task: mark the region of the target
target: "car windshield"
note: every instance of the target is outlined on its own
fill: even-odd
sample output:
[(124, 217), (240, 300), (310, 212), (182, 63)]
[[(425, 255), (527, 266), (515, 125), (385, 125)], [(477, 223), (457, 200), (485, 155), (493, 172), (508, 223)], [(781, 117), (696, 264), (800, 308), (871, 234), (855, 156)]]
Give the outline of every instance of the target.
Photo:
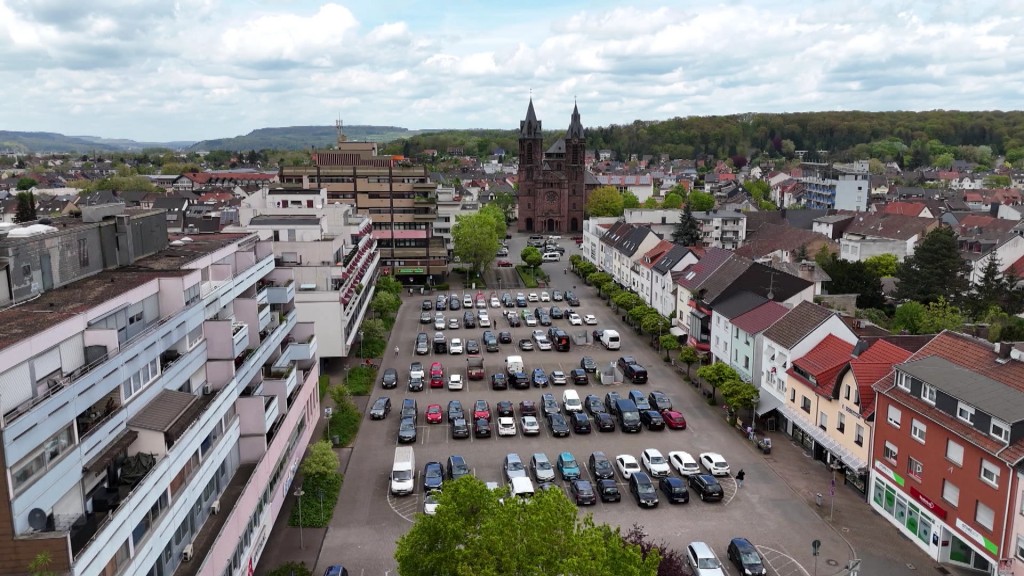
[(698, 561), (698, 569), (716, 569), (720, 567), (720, 564), (717, 558), (699, 558)]
[(522, 463), (518, 461), (510, 461), (507, 470), (512, 471), (521, 471), (524, 469)]
[(415, 425), (412, 420), (407, 418), (402, 420), (400, 427), (401, 431), (415, 430)]
[(647, 484), (638, 484), (638, 493), (643, 494), (653, 494), (655, 491), (653, 485)]
[(639, 421), (639, 418), (637, 414), (633, 412), (624, 412), (622, 414), (624, 422), (629, 423), (634, 423)]
[(650, 457), (650, 462), (653, 464), (661, 464), (665, 463), (665, 458), (659, 455), (655, 455)]
[(464, 464), (454, 464), (452, 470), (452, 475), (463, 475), (469, 472), (468, 466)]
[(563, 459), (563, 466), (566, 468), (574, 468), (578, 467), (574, 459), (569, 458), (567, 459)]
[(536, 468), (542, 470), (549, 470), (551, 469), (551, 465), (548, 461), (544, 460), (539, 460), (536, 464)]
[(748, 566), (753, 565), (760, 565), (761, 561), (759, 555), (753, 552), (748, 550), (740, 553), (741, 561), (743, 564)]
[(398, 470), (393, 472), (393, 479), (401, 481), (410, 480), (412, 479), (412, 475), (411, 471), (405, 470)]
[(426, 477), (429, 478), (437, 478), (441, 477), (441, 474), (439, 469), (433, 468), (429, 468), (426, 473)]

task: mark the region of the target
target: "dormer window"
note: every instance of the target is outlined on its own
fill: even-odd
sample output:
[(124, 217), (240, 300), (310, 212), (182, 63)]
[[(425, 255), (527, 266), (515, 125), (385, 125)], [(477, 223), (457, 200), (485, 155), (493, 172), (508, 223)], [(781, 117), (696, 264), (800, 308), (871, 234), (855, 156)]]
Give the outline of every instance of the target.
[(974, 413), (975, 411), (973, 407), (962, 402), (960, 402), (957, 409), (957, 417), (961, 420), (967, 423), (972, 424), (974, 423)]
[(936, 389), (932, 386), (925, 383), (922, 387), (921, 395), (922, 399), (930, 404), (934, 405), (936, 401)]
[(1008, 443), (1010, 439), (1010, 429), (1007, 424), (994, 418), (991, 423), (990, 434), (994, 437), (1004, 442)]
[(910, 391), (910, 379), (908, 375), (902, 372), (896, 372), (896, 383), (898, 387), (906, 391)]

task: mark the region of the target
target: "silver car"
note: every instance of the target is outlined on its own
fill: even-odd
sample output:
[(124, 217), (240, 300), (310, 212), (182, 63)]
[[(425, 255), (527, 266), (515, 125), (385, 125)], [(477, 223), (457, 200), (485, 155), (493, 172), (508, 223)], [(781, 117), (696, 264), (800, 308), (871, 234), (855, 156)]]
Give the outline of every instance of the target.
[(530, 465), (536, 480), (539, 482), (550, 482), (555, 480), (555, 473), (554, 468), (547, 457), (545, 453), (536, 453), (532, 456)]

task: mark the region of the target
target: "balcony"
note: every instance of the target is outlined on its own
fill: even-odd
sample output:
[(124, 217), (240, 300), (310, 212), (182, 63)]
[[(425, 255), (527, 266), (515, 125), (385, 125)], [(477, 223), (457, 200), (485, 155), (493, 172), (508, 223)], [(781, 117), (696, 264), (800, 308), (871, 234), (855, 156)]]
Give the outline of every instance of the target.
[[(256, 471), (257, 464), (241, 464), (223, 491), (217, 498), (220, 503), (222, 513), (210, 515), (203, 524), (197, 535), (191, 543), (198, 559), (205, 559), (213, 547), (214, 543), (220, 534), (242, 494)], [(204, 564), (202, 560), (196, 560), (191, 562), (181, 562), (172, 576), (196, 576)]]
[(413, 199), (414, 204), (430, 204), (432, 205), (437, 203), (436, 197), (426, 196), (415, 196)]
[(263, 382), (266, 393), (271, 394), (277, 394), (286, 398), (289, 397), (298, 384), (298, 377), (296, 367), (294, 362), (290, 362), (286, 365), (277, 367), (264, 367), (263, 372)]
[(270, 323), (272, 315), (269, 304), (263, 303), (258, 306), (258, 321), (259, 331), (261, 332), (267, 329)]
[(313, 360), (317, 351), (317, 340), (314, 334), (300, 341), (293, 339), (285, 339), (286, 348), (282, 358), (286, 358), (290, 361), (308, 361)]
[(232, 334), (233, 352), (236, 357), (242, 353), (249, 345), (249, 334), (247, 324), (238, 322), (233, 322), (231, 326), (232, 330)]
[(266, 286), (267, 290), (267, 296), (269, 304), (285, 304), (294, 301), (295, 291), (295, 281), (289, 278), (288, 280), (279, 282), (267, 282)]

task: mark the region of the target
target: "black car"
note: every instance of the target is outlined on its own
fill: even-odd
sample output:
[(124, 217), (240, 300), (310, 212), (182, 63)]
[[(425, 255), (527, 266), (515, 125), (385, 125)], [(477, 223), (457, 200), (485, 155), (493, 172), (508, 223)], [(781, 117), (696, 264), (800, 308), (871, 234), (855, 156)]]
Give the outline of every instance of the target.
[(408, 384), (408, 390), (413, 392), (422, 391), (424, 388), (424, 382), (422, 378), (416, 377), (410, 377)]
[(628, 393), (628, 399), (632, 400), (636, 405), (638, 410), (643, 411), (652, 409), (647, 397), (642, 391), (634, 389)]
[(607, 412), (607, 409), (601, 399), (596, 395), (592, 394), (588, 394), (584, 399), (583, 403), (586, 411), (593, 415)]
[(499, 352), (499, 343), (497, 338), (492, 333), (489, 337), (485, 334), (483, 338), (484, 348), (487, 352)]
[(592, 430), (590, 421), (587, 415), (581, 412), (575, 412), (570, 415), (570, 419), (574, 433), (579, 434), (589, 434)]
[(508, 382), (507, 378), (504, 373), (496, 373), (491, 376), (491, 384), (493, 390), (506, 390), (508, 387)]
[(519, 316), (513, 313), (509, 313), (507, 316), (509, 327), (522, 327), (522, 321)]
[(570, 493), (576, 505), (592, 505), (596, 504), (597, 498), (593, 486), (589, 481), (580, 479), (574, 479), (570, 486)]
[(403, 400), (401, 411), (401, 418), (412, 418), (415, 424), (418, 418), (418, 407), (415, 399), (407, 398)]
[(370, 416), (372, 420), (378, 420), (386, 418), (390, 411), (391, 407), (391, 402), (389, 397), (382, 396), (377, 398), (370, 410)]
[(470, 435), (469, 425), (463, 417), (460, 417), (450, 421), (451, 433), (453, 439), (462, 438), (468, 438)]
[(518, 346), (520, 350), (525, 351), (531, 351), (535, 348), (531, 339), (520, 339), (518, 342)]
[(532, 385), (537, 388), (548, 387), (549, 383), (548, 378), (543, 369), (539, 368), (535, 368), (532, 373), (531, 378)]
[(597, 481), (597, 491), (603, 503), (604, 502), (619, 502), (621, 499), (621, 494), (615, 481), (611, 479), (601, 479)]
[(617, 414), (617, 403), (622, 397), (616, 392), (610, 392), (606, 394), (605, 401), (605, 405), (609, 413), (613, 415)]
[(446, 473), (448, 479), (454, 480), (471, 474), (471, 470), (463, 457), (459, 455), (453, 455), (448, 458)]
[(679, 478), (671, 476), (661, 478), (659, 482), (659, 488), (671, 504), (680, 503), (688, 503), (689, 499), (689, 493), (685, 483)]
[(596, 373), (597, 369), (597, 365), (593, 358), (589, 356), (583, 356), (580, 362), (580, 367), (589, 373)]
[(560, 413), (559, 405), (554, 396), (549, 393), (542, 394), (541, 401), (542, 411), (545, 416), (549, 414), (556, 414)]
[(645, 425), (649, 431), (661, 430), (665, 430), (665, 422), (660, 413), (654, 410), (641, 410), (640, 413), (641, 423)]
[(599, 432), (615, 432), (615, 419), (609, 414), (605, 412), (594, 414), (594, 424)]
[(396, 368), (386, 368), (383, 373), (381, 383), (382, 388), (387, 389), (391, 389), (396, 388), (398, 380), (398, 374)]
[(563, 319), (564, 315), (563, 311), (560, 307), (556, 306), (552, 306), (549, 314), (552, 319)]
[(632, 472), (629, 481), (629, 487), (640, 507), (656, 507), (658, 504), (658, 496), (653, 482), (648, 474), (642, 471)]
[(614, 479), (615, 475), (613, 464), (604, 452), (599, 451), (591, 454), (589, 461), (589, 467), (591, 472), (595, 479)]
[(524, 400), (519, 403), (520, 416), (531, 416), (538, 417), (538, 412), (536, 403), (530, 400)]
[(580, 302), (578, 298), (573, 291), (567, 291), (565, 294), (565, 300), (568, 304), (570, 306), (576, 307), (580, 306)]
[(635, 357), (631, 356), (620, 356), (616, 363), (617, 367), (621, 370), (623, 370), (629, 365), (633, 364), (637, 364)]
[(513, 417), (514, 413), (513, 402), (506, 400), (501, 400), (496, 403), (495, 408), (496, 413), (498, 417)]
[(512, 336), (510, 332), (506, 331), (501, 331), (498, 335), (498, 341), (503, 344), (508, 344), (512, 343)]
[(528, 303), (526, 297), (524, 296), (517, 296), (516, 299), (516, 307), (519, 308), (524, 308), (528, 307)]
[(672, 409), (672, 402), (666, 394), (660, 391), (652, 391), (648, 396), (648, 398), (651, 408), (660, 412), (666, 410)]
[(440, 462), (433, 461), (427, 463), (424, 468), (423, 475), (423, 486), (424, 492), (428, 492), (442, 489), (444, 477), (444, 471)]
[(756, 576), (761, 576), (767, 574), (766, 570), (761, 557), (755, 546), (745, 538), (734, 538), (730, 543), (727, 549), (727, 556), (734, 564), (738, 569), (741, 574)]
[(570, 370), (570, 377), (574, 385), (585, 385), (589, 384), (589, 378), (586, 372), (581, 368), (575, 368)]
[(507, 308), (510, 308), (514, 306), (514, 300), (510, 294), (506, 292), (502, 294), (501, 299), (502, 305)]
[(453, 294), (449, 301), (449, 309), (453, 311), (457, 311), (457, 310), (461, 309), (461, 302), (457, 296)]
[(624, 378), (635, 384), (645, 384), (648, 380), (648, 372), (642, 365), (634, 364), (628, 364), (623, 370)]
[(542, 314), (538, 320), (538, 321), (541, 326), (551, 326), (551, 316), (548, 314)]
[(694, 474), (687, 477), (690, 490), (691, 489), (699, 496), (702, 501), (718, 501), (722, 500), (724, 493), (722, 487), (716, 478), (709, 474)]
[(530, 378), (523, 372), (514, 372), (510, 377), (510, 381), (513, 388), (518, 389), (528, 389), (530, 386)]
[(480, 345), (476, 340), (470, 339), (465, 342), (465, 354), (480, 354)]
[(417, 433), (415, 420), (411, 417), (403, 417), (400, 423), (398, 434), (398, 443), (411, 443), (416, 441), (417, 437)]
[(463, 408), (459, 400), (452, 400), (448, 402), (447, 410), (448, 414), (448, 418), (450, 422), (455, 420), (460, 419), (465, 417)]
[(472, 313), (467, 311), (464, 315), (463, 320), (463, 324), (466, 329), (471, 329), (476, 328), (476, 318)]
[(421, 306), (421, 310), (425, 311), (429, 311), (433, 309), (433, 303), (429, 300), (424, 300)]
[(563, 416), (558, 413), (549, 413), (547, 417), (550, 431), (553, 436), (558, 437), (567, 437), (570, 433), (570, 429)]
[(489, 420), (482, 418), (478, 418), (474, 424), (474, 434), (476, 438), (489, 438), (491, 435), (491, 425)]

